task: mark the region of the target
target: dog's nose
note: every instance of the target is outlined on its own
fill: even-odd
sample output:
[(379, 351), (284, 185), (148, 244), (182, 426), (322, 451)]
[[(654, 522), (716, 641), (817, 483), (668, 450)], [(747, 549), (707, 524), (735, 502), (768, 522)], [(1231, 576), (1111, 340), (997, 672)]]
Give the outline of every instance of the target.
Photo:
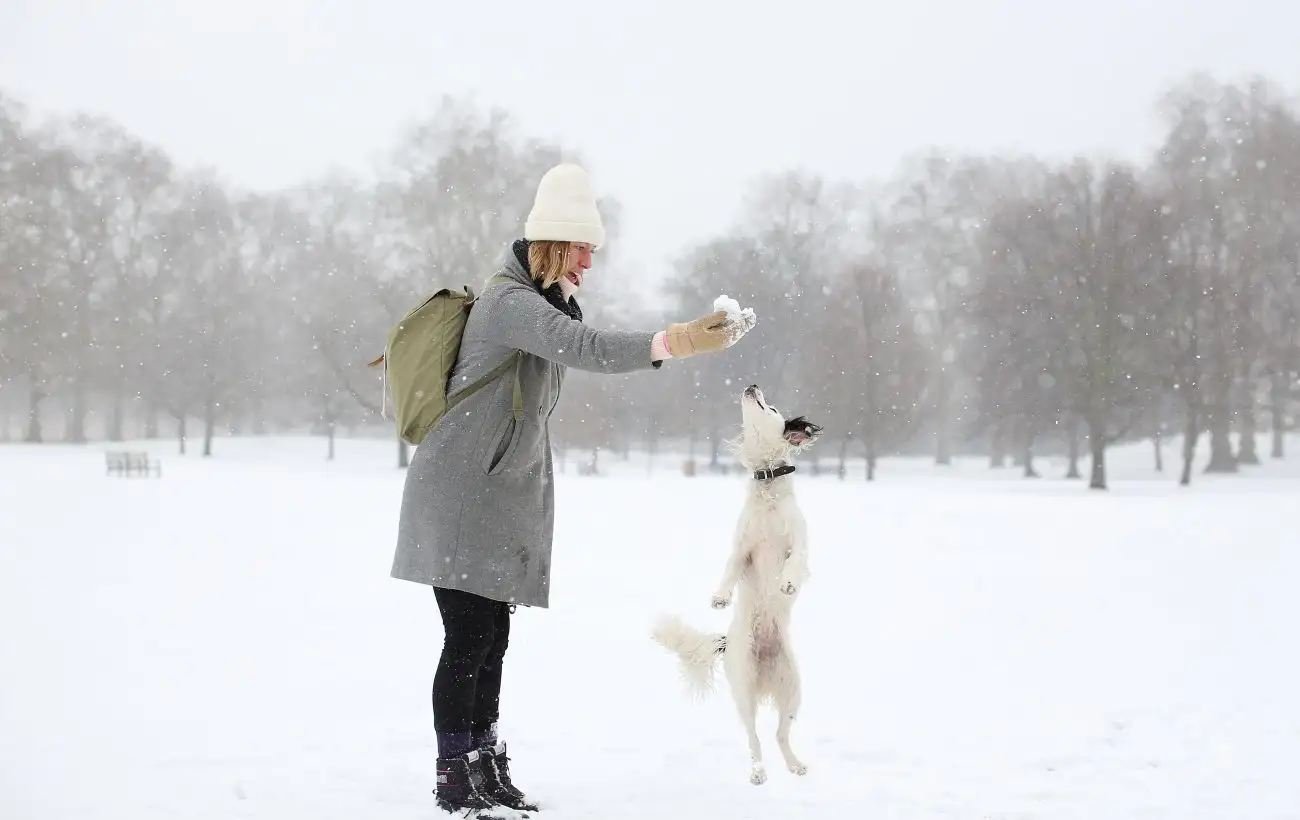
[(745, 389), (744, 393), (751, 395), (757, 392), (759, 389), (757, 385), (751, 384)]

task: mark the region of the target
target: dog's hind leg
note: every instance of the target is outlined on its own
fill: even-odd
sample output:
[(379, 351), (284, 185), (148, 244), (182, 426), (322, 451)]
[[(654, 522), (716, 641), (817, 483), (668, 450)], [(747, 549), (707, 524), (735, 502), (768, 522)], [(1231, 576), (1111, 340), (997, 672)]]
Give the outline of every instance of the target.
[(737, 707), (740, 713), (741, 720), (747, 732), (751, 762), (749, 779), (752, 784), (759, 785), (764, 784), (768, 776), (762, 759), (762, 750), (756, 727), (758, 699), (752, 688), (744, 697), (737, 699)]
[(750, 782), (757, 786), (766, 782), (767, 776), (763, 763), (761, 746), (756, 727), (759, 695), (754, 671), (749, 663), (749, 647), (744, 645), (745, 641), (739, 641), (743, 645), (729, 646), (726, 660), (727, 674), (733, 700), (741, 722), (746, 731), (751, 761)]
[(778, 745), (789, 771), (797, 775), (807, 774), (807, 767), (797, 756), (791, 747), (790, 736), (793, 722), (796, 718), (801, 704), (801, 684), (796, 664), (790, 655), (784, 653), (781, 660), (781, 680), (774, 698), (775, 705), (779, 711), (777, 734)]
[(805, 775), (808, 770), (806, 765), (796, 755), (792, 749), (790, 742), (790, 736), (792, 725), (797, 713), (784, 708), (780, 712), (777, 733), (778, 745), (789, 770), (796, 775)]

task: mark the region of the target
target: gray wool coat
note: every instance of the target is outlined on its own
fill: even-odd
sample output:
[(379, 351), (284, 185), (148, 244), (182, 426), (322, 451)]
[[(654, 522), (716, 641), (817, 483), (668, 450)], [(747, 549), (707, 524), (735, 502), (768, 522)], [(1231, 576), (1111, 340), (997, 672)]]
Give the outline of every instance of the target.
[(553, 466), (548, 427), (568, 367), (603, 373), (622, 373), (658, 367), (651, 359), (652, 332), (597, 330), (563, 312), (540, 292), (519, 256), (523, 243), (514, 243), (497, 270), (511, 281), (487, 286), (472, 307), (448, 387), (449, 399), (456, 394), (456, 384), (469, 384), (519, 349), (523, 412), (521, 420), (515, 421), (512, 368), (451, 409), (417, 447), (406, 475), (392, 578), (466, 591), (511, 604), (549, 607), (554, 509)]

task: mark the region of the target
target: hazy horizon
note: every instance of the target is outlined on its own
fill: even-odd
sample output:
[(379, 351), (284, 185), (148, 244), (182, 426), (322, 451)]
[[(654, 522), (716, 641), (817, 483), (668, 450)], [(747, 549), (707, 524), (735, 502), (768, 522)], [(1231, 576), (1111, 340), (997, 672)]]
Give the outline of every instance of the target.
[(953, 151), (1142, 157), (1162, 134), (1154, 106), (1161, 91), (1196, 70), (1230, 82), (1260, 72), (1288, 86), (1300, 67), (1288, 33), (1300, 25), (1300, 10), (1258, 0), (1232, 4), (1102, 1), (1078, 12), (1010, 0), (972, 6), (948, 0), (878, 10), (847, 3), (807, 3), (795, 14), (763, 2), (734, 15), (719, 4), (628, 4), (616, 12), (594, 2), (571, 0), (515, 9), (507, 16), (488, 6), (345, 0), (326, 5), (298, 0), (268, 4), (234, 0), (217, 9), (143, 0), (113, 3), (17, 0), (0, 9), (0, 86), (42, 115), (83, 111), (108, 115), (187, 166), (210, 165), (229, 183), (258, 190), (286, 187), (340, 168), (363, 173), (395, 142), (403, 125), (430, 111), (441, 94), (466, 95), (509, 111), (523, 132), (558, 139), (583, 154), (599, 188), (619, 198), (625, 207), (624, 250), (637, 259), (636, 269), (659, 276), (667, 259), (733, 221), (752, 178), (793, 167), (854, 181), (887, 177), (904, 157), (932, 146)]

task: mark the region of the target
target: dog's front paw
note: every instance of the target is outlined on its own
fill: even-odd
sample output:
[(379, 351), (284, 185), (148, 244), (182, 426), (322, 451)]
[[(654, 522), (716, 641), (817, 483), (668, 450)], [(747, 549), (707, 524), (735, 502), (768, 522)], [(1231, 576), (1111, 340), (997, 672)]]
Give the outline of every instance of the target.
[(797, 590), (796, 585), (790, 581), (785, 581), (780, 588), (781, 592), (786, 595), (793, 595)]
[(729, 596), (719, 594), (715, 594), (712, 598), (711, 603), (712, 608), (717, 609), (723, 609), (729, 606), (731, 602)]

